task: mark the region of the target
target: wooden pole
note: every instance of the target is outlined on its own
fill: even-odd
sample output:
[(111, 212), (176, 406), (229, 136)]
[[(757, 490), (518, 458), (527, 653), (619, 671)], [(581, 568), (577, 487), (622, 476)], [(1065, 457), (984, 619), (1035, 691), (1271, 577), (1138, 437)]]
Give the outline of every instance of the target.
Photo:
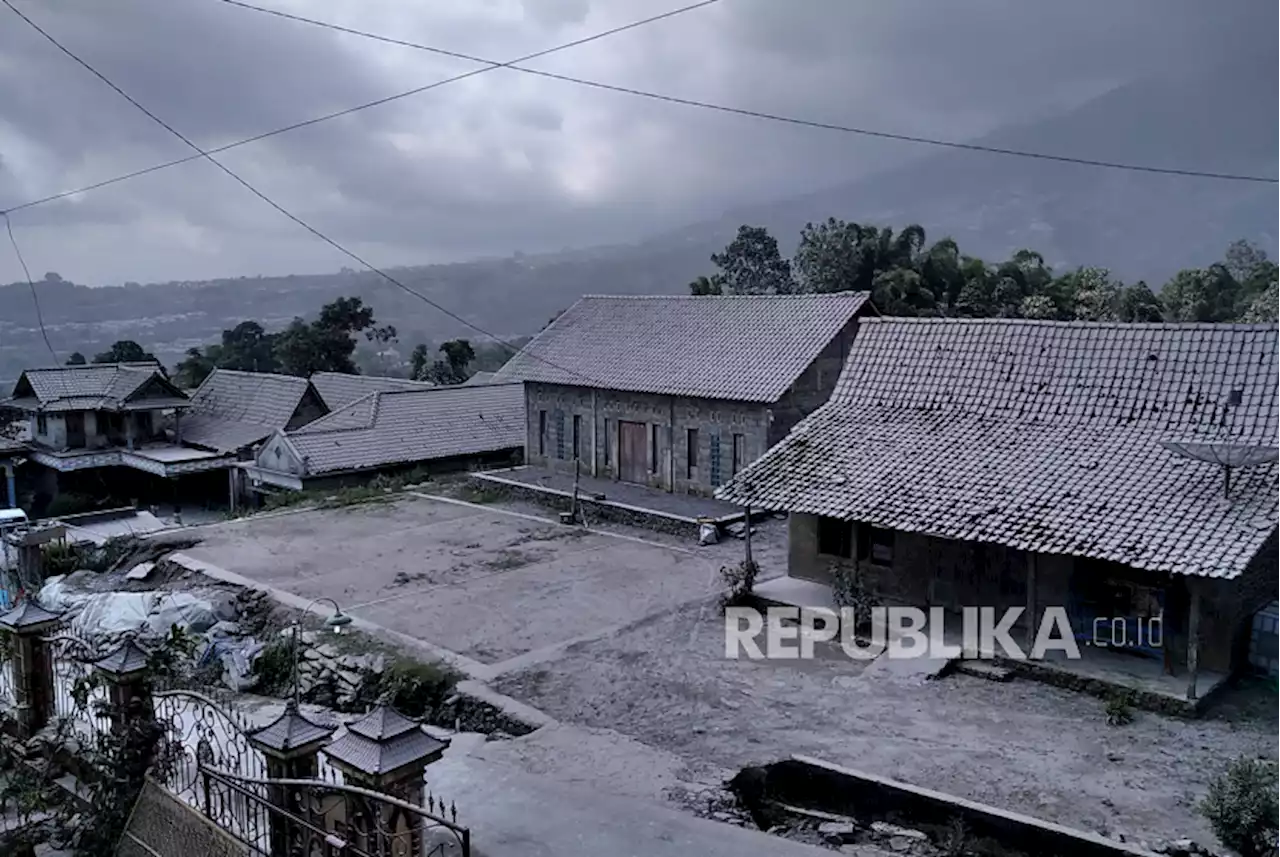
[(752, 542), (751, 508), (748, 504), (744, 509), (745, 529), (744, 533), (745, 549), (745, 561), (749, 564), (753, 563)]
[(599, 475), (598, 471), (600, 455), (598, 447), (598, 391), (592, 387), (591, 396), (591, 474), (593, 478)]
[(1186, 695), (1187, 699), (1193, 701), (1198, 698), (1197, 689), (1198, 667), (1198, 645), (1201, 603), (1201, 595), (1198, 582), (1190, 579), (1187, 581), (1190, 592), (1187, 633), (1187, 655), (1188, 683)]
[(571, 512), (573, 516), (573, 520), (578, 521), (580, 517), (579, 486), (579, 476), (580, 462), (579, 458), (575, 457), (574, 462), (574, 477), (573, 494)]

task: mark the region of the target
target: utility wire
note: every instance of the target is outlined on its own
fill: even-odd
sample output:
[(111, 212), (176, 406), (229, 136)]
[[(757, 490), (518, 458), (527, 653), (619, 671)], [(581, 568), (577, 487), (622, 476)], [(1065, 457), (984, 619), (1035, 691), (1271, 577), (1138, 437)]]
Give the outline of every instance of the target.
[(38, 294), (27, 265), (22, 254), (13, 231), (12, 223), (7, 213), (3, 213), (9, 238), (16, 256), (19, 262), (31, 291), (37, 319), (42, 337), (56, 365), (61, 362), (49, 339), (44, 323)]
[[(0, 211), (11, 213), (97, 189), (179, 165), (276, 136), (396, 101), (501, 68), (505, 68), (599, 40), (649, 24), (664, 20), (720, 2), (720, 0), (703, 0), (659, 15), (642, 19), (505, 62), (491, 62), (441, 50), (442, 54), (483, 63), (487, 66), (385, 97), (288, 125), (211, 149), (202, 154), (197, 154), (144, 168), (72, 190), (61, 192), (14, 206)], [(7, 6), (17, 12), (11, 4), (6, 2)], [(273, 10), (261, 9), (269, 14)]]
[(504, 68), (523, 73), (597, 89), (742, 116), (825, 130), (947, 148), (1121, 170), (1241, 182), (1280, 183), (1280, 179), (1255, 175), (1160, 167), (1058, 155), (917, 136), (816, 121), (723, 105), (647, 91), (518, 66), (529, 59), (500, 64), (485, 58), (377, 34), (260, 6), (240, 0), (219, 0), (226, 4), (290, 20), (378, 41), (487, 65), (491, 68)]
[[(147, 108), (91, 65), (64, 46), (26, 15), (16, 8), (10, 0), (0, 0), (7, 7), (60, 51), (93, 75), (149, 118), (280, 213), (332, 247), (405, 292), (421, 300), (447, 316), (497, 342), (516, 354), (521, 350), (398, 280), (339, 243), (285, 208), (198, 146), (183, 134)], [(598, 382), (580, 373), (554, 363), (540, 356), (530, 353), (534, 359), (593, 384)]]

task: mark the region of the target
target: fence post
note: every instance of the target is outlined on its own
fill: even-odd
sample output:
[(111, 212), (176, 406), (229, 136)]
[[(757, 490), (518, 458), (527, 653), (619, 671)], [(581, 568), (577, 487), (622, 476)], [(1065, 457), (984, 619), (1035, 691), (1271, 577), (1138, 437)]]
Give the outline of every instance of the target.
[[(318, 775), (318, 751), (330, 741), (336, 728), (315, 723), (299, 711), (295, 700), (290, 699), (280, 716), (269, 724), (246, 733), (247, 740), (252, 747), (263, 753), (266, 762), (267, 776), (271, 780), (292, 779), (315, 779)], [(270, 855), (290, 855), (291, 832), (287, 815), (274, 812), (268, 817)], [(290, 807), (290, 787), (272, 784), (268, 789), (268, 798), (271, 805), (306, 818), (312, 810), (304, 794), (296, 807)]]
[(18, 738), (28, 740), (48, 724), (54, 713), (54, 674), (52, 649), (43, 637), (57, 628), (61, 622), (61, 615), (44, 609), (29, 595), (16, 607), (0, 617), (0, 626), (9, 636), (12, 642), (12, 669), (14, 700), (17, 717)]
[(102, 658), (92, 664), (105, 681), (113, 731), (123, 735), (133, 722), (154, 720), (149, 656), (131, 637)]
[[(382, 792), (420, 808), (424, 802), (424, 773), (427, 765), (441, 758), (448, 744), (426, 734), (418, 721), (406, 717), (387, 704), (381, 704), (364, 717), (348, 725), (346, 733), (322, 750), (329, 761), (342, 771), (347, 783)], [(398, 809), (389, 809), (390, 817), (381, 820), (382, 826), (391, 835), (374, 837), (377, 841), (362, 843), (363, 850), (379, 857), (389, 857), (393, 854), (419, 855), (421, 851), (421, 819), (404, 814)], [(411, 847), (403, 849), (403, 839), (408, 839)]]

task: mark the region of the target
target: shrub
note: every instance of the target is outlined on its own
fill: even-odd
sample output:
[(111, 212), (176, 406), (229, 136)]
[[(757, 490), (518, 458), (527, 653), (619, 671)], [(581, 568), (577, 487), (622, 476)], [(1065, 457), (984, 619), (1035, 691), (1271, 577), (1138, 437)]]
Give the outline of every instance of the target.
[(720, 576), (728, 590), (722, 598), (723, 606), (734, 606), (744, 604), (751, 596), (754, 589), (754, 584), (759, 572), (759, 566), (753, 561), (745, 560), (733, 566), (723, 566), (720, 570)]
[(266, 645), (255, 660), (253, 670), (259, 678), (259, 691), (265, 693), (279, 693), (292, 689), (293, 673), (292, 637), (280, 637)]
[(866, 584), (861, 570), (857, 565), (853, 567), (837, 567), (834, 574), (833, 597), (838, 609), (852, 609), (857, 629), (864, 629), (870, 625), (874, 608), (880, 606), (880, 601), (873, 589)]
[(440, 706), (450, 694), (459, 677), (445, 665), (405, 660), (396, 662), (383, 676), (382, 692), (394, 707), (405, 715), (416, 718), (429, 717), (430, 713)]
[(1199, 810), (1209, 822), (1220, 841), (1243, 857), (1269, 857), (1277, 854), (1277, 766), (1275, 762), (1264, 760), (1237, 758), (1212, 782)]
[(99, 507), (91, 496), (77, 493), (62, 493), (52, 499), (45, 510), (45, 517), (59, 517), (89, 512)]
[(1133, 698), (1131, 694), (1121, 692), (1114, 694), (1107, 699), (1104, 708), (1108, 725), (1115, 726), (1127, 725), (1134, 720), (1133, 703)]

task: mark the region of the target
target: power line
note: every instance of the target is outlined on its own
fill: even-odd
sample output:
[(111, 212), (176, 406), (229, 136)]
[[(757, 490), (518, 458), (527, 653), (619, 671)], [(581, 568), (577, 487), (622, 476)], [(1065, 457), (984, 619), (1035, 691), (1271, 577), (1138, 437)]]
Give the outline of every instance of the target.
[[(11, 0), (0, 0), (7, 7), (60, 51), (93, 75), (149, 118), (206, 159), (274, 209), (326, 243), (392, 284), (436, 309), (447, 316), (503, 345), (514, 353), (521, 351), (509, 343), (398, 280), (339, 243), (285, 208), (198, 146), (186, 136), (151, 111), (91, 65), (74, 53), (14, 6)], [(594, 384), (594, 380), (578, 372), (556, 364), (540, 356), (531, 354), (536, 360)]]
[[(217, 154), (242, 146), (393, 102), (501, 68), (506, 68), (596, 41), (646, 25), (667, 19), (714, 4), (721, 0), (703, 0), (668, 12), (635, 21), (505, 62), (477, 60), (457, 53), (456, 58), (482, 62), (486, 67), (446, 78), (418, 87), (385, 97), (288, 125), (207, 150), (205, 154), (197, 154), (154, 165), (75, 189), (61, 192), (14, 206), (0, 211), (11, 213), (62, 199), (200, 159), (210, 154)], [(445, 56), (452, 53), (440, 50)], [(273, 10), (262, 9), (269, 14)]]
[(27, 265), (20, 250), (13, 231), (12, 223), (7, 213), (3, 213), (9, 237), (15, 253), (31, 291), (37, 319), (42, 337), (55, 363), (61, 362), (49, 339), (43, 319), (38, 294)]
[(499, 64), (489, 59), (351, 28), (303, 16), (263, 7), (239, 0), (219, 0), (226, 4), (290, 20), (378, 41), (487, 65), (491, 68), (501, 67), (523, 73), (597, 89), (742, 116), (825, 130), (947, 148), (1113, 169), (1230, 181), (1280, 183), (1280, 179), (1254, 175), (1159, 167), (1057, 155), (938, 139), (809, 120), (684, 98), (518, 66), (528, 59)]

